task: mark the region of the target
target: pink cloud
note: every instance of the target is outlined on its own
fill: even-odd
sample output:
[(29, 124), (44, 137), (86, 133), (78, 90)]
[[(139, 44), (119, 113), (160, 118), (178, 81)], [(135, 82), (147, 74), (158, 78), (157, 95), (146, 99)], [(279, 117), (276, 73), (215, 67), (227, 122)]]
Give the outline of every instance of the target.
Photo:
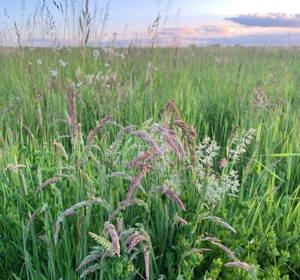
[(228, 25), (222, 24), (218, 24), (220, 25), (205, 25), (201, 26), (195, 30), (199, 33), (197, 34), (214, 35), (226, 35), (232, 32), (233, 28)]
[(172, 36), (172, 37), (176, 36), (181, 37), (186, 37), (199, 36), (199, 34), (194, 28), (186, 26), (186, 27), (167, 28), (166, 28), (162, 31), (159, 32), (159, 34), (167, 36)]

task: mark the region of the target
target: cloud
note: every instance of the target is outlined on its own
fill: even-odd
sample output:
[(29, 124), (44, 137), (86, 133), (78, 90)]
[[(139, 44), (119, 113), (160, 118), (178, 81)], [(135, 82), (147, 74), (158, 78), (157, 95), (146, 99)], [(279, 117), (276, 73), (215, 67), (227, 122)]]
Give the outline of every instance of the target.
[(199, 36), (199, 34), (194, 28), (188, 27), (178, 27), (174, 28), (166, 28), (158, 33), (162, 35), (174, 37), (175, 36), (181, 37), (192, 36)]
[(199, 34), (212, 35), (226, 35), (232, 32), (232, 28), (228, 25), (223, 24), (219, 25), (204, 25), (199, 28), (195, 29)]
[(300, 28), (300, 14), (290, 14), (290, 15), (283, 13), (268, 13), (264, 15), (263, 15), (257, 13), (253, 14), (240, 15), (236, 17), (226, 18), (223, 20), (228, 20), (239, 24), (242, 25), (250, 27), (271, 27), (294, 28)]

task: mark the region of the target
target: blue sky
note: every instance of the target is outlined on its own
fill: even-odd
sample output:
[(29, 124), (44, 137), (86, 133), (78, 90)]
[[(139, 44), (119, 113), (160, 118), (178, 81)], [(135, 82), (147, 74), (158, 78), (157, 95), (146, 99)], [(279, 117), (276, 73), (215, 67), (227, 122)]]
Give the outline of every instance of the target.
[[(109, 19), (104, 30), (103, 36), (101, 36), (101, 25), (99, 21), (99, 12), (101, 8), (107, 6), (108, 1), (89, 0), (89, 7), (92, 18), (92, 28), (90, 38), (91, 44), (96, 44), (100, 41), (111, 41), (116, 32), (116, 43), (121, 45), (128, 44), (134, 37), (141, 45), (147, 44), (154, 35), (148, 33), (148, 28), (154, 21), (159, 10), (161, 17), (157, 32), (160, 44), (164, 45), (176, 42), (183, 46), (191, 44), (202, 45), (216, 44), (229, 45), (241, 44), (246, 45), (299, 45), (300, 37), (300, 5), (295, 5), (296, 0), (275, 1), (267, 0), (204, 0), (200, 1), (192, 0), (142, 0), (111, 0), (109, 6)], [(59, 8), (61, 3), (64, 11), (68, 8), (66, 25), (61, 12), (55, 6), (52, 0), (12, 0), (8, 1), (0, 0), (0, 44), (16, 43), (14, 21), (16, 22), (24, 44), (38, 44), (52, 41), (55, 35), (58, 41), (67, 45), (73, 43), (79, 38), (78, 15), (81, 8), (85, 6), (85, 1), (67, 0), (55, 1)], [(46, 6), (55, 20), (56, 32), (53, 31), (46, 17), (47, 11)], [(72, 4), (75, 8), (75, 27), (73, 23)], [(98, 7), (97, 15), (94, 19), (94, 12), (95, 2)], [(45, 4), (43, 12), (43, 22), (40, 15), (41, 7)], [(51, 36), (51, 32), (56, 34)]]

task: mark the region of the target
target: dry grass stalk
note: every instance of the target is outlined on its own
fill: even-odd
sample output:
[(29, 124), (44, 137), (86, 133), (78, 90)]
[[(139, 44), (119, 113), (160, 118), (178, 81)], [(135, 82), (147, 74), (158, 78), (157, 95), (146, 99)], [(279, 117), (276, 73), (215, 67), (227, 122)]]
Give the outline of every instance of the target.
[(120, 257), (120, 247), (118, 234), (113, 224), (110, 224), (106, 223), (105, 226), (105, 232), (108, 232), (111, 238), (112, 242), (113, 245), (118, 256)]
[(47, 180), (43, 183), (36, 189), (35, 194), (36, 194), (42, 189), (46, 186), (54, 182), (61, 180), (63, 178), (56, 177), (52, 177), (54, 178), (51, 178)]
[(156, 191), (164, 194), (172, 199), (181, 209), (181, 210), (186, 211), (186, 210), (182, 202), (178, 196), (174, 191), (168, 189), (169, 185), (170, 186), (169, 182), (165, 181), (163, 186), (159, 186), (155, 189)]
[(150, 278), (149, 267), (150, 261), (149, 257), (150, 257), (151, 250), (150, 246), (145, 246), (144, 249), (144, 254), (145, 270), (145, 274), (146, 280), (149, 280)]
[[(22, 168), (26, 167), (26, 166), (22, 164), (18, 164), (14, 166), (11, 165), (9, 169), (12, 170), (19, 169), (17, 168)], [(7, 168), (4, 169), (7, 170)]]
[(87, 156), (89, 154), (92, 144), (93, 139), (95, 138), (100, 131), (112, 116), (113, 115), (110, 115), (101, 120), (100, 124), (91, 131), (90, 132), (87, 139), (85, 150), (85, 155)]
[(100, 264), (97, 263), (97, 264), (91, 266), (80, 275), (80, 279), (84, 277), (90, 273), (94, 272), (95, 271), (100, 269), (101, 268)]
[(205, 218), (216, 222), (222, 225), (233, 232), (236, 233), (236, 230), (228, 224), (221, 219), (221, 218), (213, 216), (209, 216)]
[(228, 139), (227, 145), (228, 149), (229, 149), (235, 140), (238, 133), (238, 131), (239, 125), (237, 124), (232, 131)]
[(76, 94), (75, 89), (75, 85), (73, 84), (72, 83), (71, 90), (68, 94), (70, 102), (70, 121), (69, 119), (70, 127), (70, 133), (72, 137), (74, 137), (76, 125), (77, 123), (77, 115), (76, 102), (75, 98)]
[(117, 218), (117, 230), (118, 236), (120, 234), (122, 227), (123, 223), (123, 219), (121, 218)]
[(182, 202), (175, 192), (171, 190), (167, 190), (163, 193), (172, 199), (181, 209), (181, 210), (186, 211), (186, 210)]
[[(125, 173), (121, 172), (114, 172), (108, 177), (112, 177), (116, 176), (118, 177), (122, 177), (132, 182), (134, 179), (134, 178)], [(138, 188), (142, 190), (142, 192), (146, 194), (146, 192), (144, 188), (142, 187), (140, 183), (138, 183)]]
[(134, 166), (138, 166), (138, 165), (143, 162), (142, 161), (146, 160), (147, 163), (151, 161), (153, 158), (154, 160), (154, 155), (152, 151), (150, 150), (151, 151), (147, 151), (141, 154), (136, 158), (131, 161), (129, 165), (129, 167), (132, 171)]
[(180, 140), (174, 137), (172, 137), (172, 138), (178, 149), (181, 155), (181, 163), (184, 163), (186, 159), (186, 155), (185, 150)]
[(147, 237), (146, 239), (145, 237), (141, 235), (138, 235), (134, 237), (131, 242), (128, 248), (128, 249), (127, 253), (129, 254), (137, 245), (138, 244), (143, 241), (147, 241)]
[(10, 106), (4, 109), (2, 113), (1, 114), (1, 118), (9, 111), (14, 108), (18, 106), (17, 105), (14, 105)]
[(135, 135), (136, 136), (148, 144), (156, 153), (162, 157), (164, 156), (163, 152), (160, 149), (155, 142), (151, 139), (149, 134), (139, 131), (135, 131), (130, 133), (131, 135)]
[(228, 254), (233, 260), (239, 262), (239, 260), (234, 256), (234, 252), (233, 252), (225, 246), (219, 243), (214, 241), (210, 241), (210, 242), (218, 247)]
[(33, 134), (29, 128), (23, 124), (21, 124), (21, 128), (22, 127), (28, 131), (32, 138), (33, 139), (35, 140), (35, 138)]
[(247, 272), (251, 274), (253, 273), (255, 269), (254, 265), (251, 265), (251, 266), (248, 264), (247, 263), (238, 261), (239, 262), (230, 262), (225, 264), (224, 266), (229, 267), (238, 268), (242, 269)]
[(205, 237), (201, 236), (198, 238), (202, 241), (210, 241), (221, 242), (221, 240), (217, 239), (219, 238), (213, 237)]
[(130, 125), (132, 126), (128, 126), (124, 128), (123, 127), (119, 133), (118, 132), (117, 138), (118, 140), (122, 138), (123, 136), (124, 135), (128, 133), (132, 132), (132, 130), (133, 130), (138, 126), (134, 125)]
[(194, 152), (196, 144), (197, 134), (195, 130), (190, 124), (188, 126), (184, 121), (180, 120), (176, 120), (173, 124), (178, 127), (181, 128), (186, 135), (185, 143), (188, 149), (193, 156)]
[(176, 220), (180, 223), (186, 225), (188, 225), (188, 222), (182, 218), (177, 215), (176, 216)]
[[(111, 219), (124, 209), (126, 209), (124, 208), (130, 204), (126, 201), (123, 201), (120, 203), (120, 207), (119, 207), (116, 209), (115, 209), (113, 213), (109, 216), (108, 221), (109, 223), (111, 220)], [(123, 202), (123, 204), (121, 203)]]
[(29, 232), (29, 230), (35, 219), (38, 212), (38, 210), (37, 210), (31, 215), (26, 227), (27, 232)]
[(166, 140), (170, 147), (174, 152), (178, 159), (180, 160), (180, 154), (177, 148), (177, 147), (174, 142), (172, 137), (168, 134), (166, 133), (162, 133), (162, 137)]
[(192, 157), (192, 165), (195, 169), (197, 167), (198, 163), (198, 158), (196, 154), (195, 153)]
[(127, 199), (125, 199), (129, 202), (132, 195), (136, 187), (140, 182), (143, 177), (151, 170), (151, 166), (147, 165), (145, 166), (144, 166), (141, 172), (134, 178), (129, 187), (129, 190), (127, 194)]
[(20, 171), (21, 179), (22, 183), (25, 195), (27, 196), (28, 191), (27, 193), (27, 187), (25, 177), (23, 173), (21, 172)]
[(77, 212), (74, 211), (82, 207), (88, 206), (92, 204), (93, 204), (93, 200), (89, 200), (87, 201), (82, 201), (78, 203), (77, 203), (63, 212), (60, 216), (64, 217), (65, 216), (69, 216)]
[(63, 218), (60, 216), (59, 216), (55, 224), (55, 227), (54, 240), (55, 245), (57, 245), (58, 240), (58, 236), (60, 229), (60, 223), (62, 222)]
[(50, 242), (47, 236), (43, 235), (38, 236), (38, 238), (44, 243), (48, 250), (52, 249), (51, 248)]
[(165, 107), (162, 114), (162, 122), (164, 127), (169, 127), (172, 114), (172, 112), (175, 116), (176, 121), (177, 120), (181, 120), (180, 113), (175, 104), (175, 98), (171, 99)]
[(84, 259), (76, 270), (77, 271), (79, 270), (87, 264), (94, 260), (98, 259), (103, 255), (101, 254), (92, 254), (88, 256)]
[[(144, 201), (136, 198), (133, 199), (132, 198), (129, 202), (126, 200), (120, 202), (120, 206), (109, 216), (108, 221), (109, 223), (113, 217), (117, 215), (117, 214), (128, 206), (134, 205), (135, 204), (143, 206), (147, 205)], [(109, 208), (103, 205), (107, 210)], [(147, 212), (147, 207), (146, 210)]]

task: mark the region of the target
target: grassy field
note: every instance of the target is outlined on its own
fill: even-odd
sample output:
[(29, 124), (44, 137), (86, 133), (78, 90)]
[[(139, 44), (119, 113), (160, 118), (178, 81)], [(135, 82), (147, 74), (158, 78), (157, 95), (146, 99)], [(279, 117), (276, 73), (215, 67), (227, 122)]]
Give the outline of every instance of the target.
[(216, 48), (110, 48), (2, 48), (0, 57), (1, 129), (0, 188), (0, 279), (77, 279), (81, 276), (88, 279), (300, 279), (299, 229), (300, 225), (299, 179), (299, 125), (300, 53), (297, 49), (242, 47)]

